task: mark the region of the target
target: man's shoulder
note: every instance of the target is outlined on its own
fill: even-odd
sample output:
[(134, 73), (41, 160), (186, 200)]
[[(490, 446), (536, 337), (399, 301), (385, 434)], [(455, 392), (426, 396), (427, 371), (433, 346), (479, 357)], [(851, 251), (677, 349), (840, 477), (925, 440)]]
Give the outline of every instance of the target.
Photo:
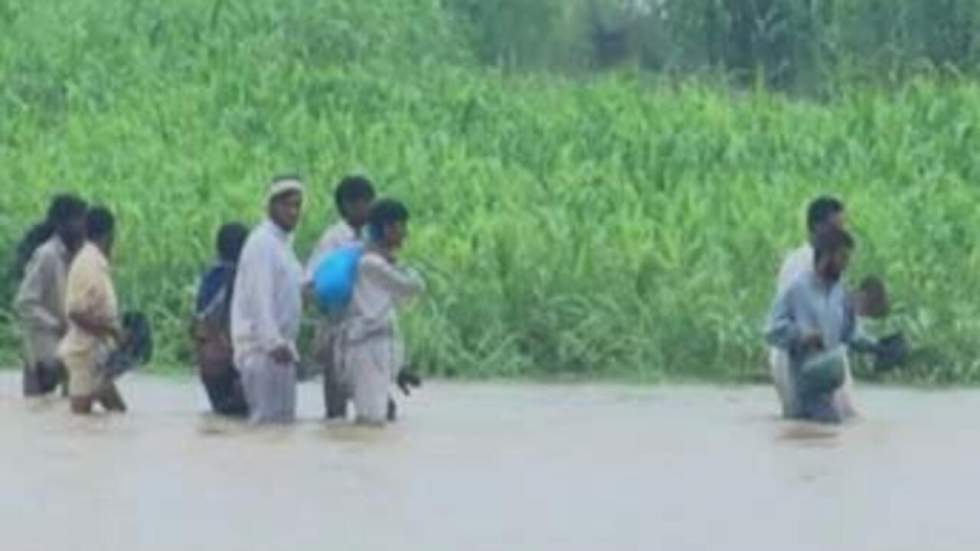
[(57, 237), (53, 237), (47, 240), (40, 245), (35, 252), (35, 256), (54, 256), (56, 257), (61, 255), (63, 250), (63, 246)]
[(86, 286), (94, 284), (104, 278), (107, 270), (107, 265), (100, 251), (92, 244), (86, 243), (78, 252), (73, 259), (69, 268), (67, 278), (69, 290), (78, 285)]
[(344, 221), (340, 221), (328, 227), (321, 236), (310, 255), (309, 262), (314, 263), (321, 261), (327, 255), (335, 251), (344, 247), (358, 242), (358, 238), (356, 232)]
[(328, 227), (324, 232), (319, 242), (320, 247), (328, 247), (340, 245), (346, 242), (356, 241), (357, 237), (356, 233), (352, 227), (342, 220)]
[(354, 237), (356, 232), (345, 220), (340, 220), (327, 227), (325, 234), (327, 236), (347, 236)]
[(813, 251), (812, 245), (805, 244), (789, 251), (784, 259), (784, 266), (797, 263), (812, 261)]
[(40, 245), (34, 252), (31, 257), (31, 262), (38, 263), (43, 265), (62, 264), (65, 262), (65, 248), (58, 238), (51, 238)]
[(788, 253), (781, 265), (778, 278), (779, 288), (784, 288), (797, 278), (802, 274), (812, 270), (813, 262), (813, 253), (810, 245), (804, 245)]
[(85, 243), (80, 249), (72, 261), (72, 270), (79, 269), (91, 269), (97, 267), (101, 264), (103, 257), (101, 253), (96, 246), (90, 243)]
[(244, 259), (247, 255), (252, 254), (257, 250), (262, 248), (275, 241), (274, 237), (265, 224), (260, 224), (252, 229), (249, 233), (242, 250), (241, 258)]
[(812, 270), (808, 270), (796, 274), (794, 278), (788, 282), (785, 292), (787, 295), (798, 296), (812, 294), (817, 285), (817, 276)]
[(216, 263), (209, 268), (203, 275), (198, 285), (197, 311), (199, 312), (208, 307), (212, 302), (217, 293), (230, 284), (235, 271), (233, 266), (223, 263)]

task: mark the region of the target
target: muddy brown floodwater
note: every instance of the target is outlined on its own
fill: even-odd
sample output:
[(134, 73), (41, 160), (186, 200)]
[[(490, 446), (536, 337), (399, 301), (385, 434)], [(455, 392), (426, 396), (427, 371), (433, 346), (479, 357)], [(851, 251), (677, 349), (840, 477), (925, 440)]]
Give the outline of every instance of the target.
[(128, 416), (79, 419), (69, 417), (64, 401), (21, 401), (17, 374), (5, 371), (0, 377), (0, 549), (15, 551), (75, 549), (140, 550), (477, 550), (484, 549), (573, 550), (980, 550), (980, 393), (858, 389), (866, 419), (844, 428), (825, 429), (777, 421), (772, 390), (764, 387), (715, 388), (702, 386), (543, 386), (527, 384), (430, 384), (403, 405), (404, 419), (383, 432), (318, 422), (321, 406), (316, 383), (301, 387), (302, 422), (292, 427), (254, 429), (203, 414), (204, 396), (192, 380), (133, 376), (121, 384), (133, 410)]

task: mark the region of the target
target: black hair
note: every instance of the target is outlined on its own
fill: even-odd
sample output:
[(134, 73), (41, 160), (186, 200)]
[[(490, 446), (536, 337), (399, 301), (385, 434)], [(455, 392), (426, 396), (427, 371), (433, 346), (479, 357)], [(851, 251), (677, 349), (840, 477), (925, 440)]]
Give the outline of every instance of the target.
[(827, 222), (834, 216), (845, 210), (844, 204), (839, 200), (833, 197), (823, 196), (812, 201), (809, 205), (807, 211), (807, 227), (810, 232), (816, 231), (819, 227)]
[(837, 228), (831, 228), (818, 234), (815, 239), (814, 246), (815, 261), (819, 261), (825, 256), (834, 254), (842, 250), (853, 250), (856, 246), (853, 237), (845, 230)]
[(115, 219), (113, 215), (107, 208), (99, 206), (89, 210), (86, 219), (86, 224), (87, 236), (89, 240), (96, 240), (101, 239), (113, 233), (115, 229)]
[(75, 195), (59, 194), (52, 199), (47, 212), (45, 220), (34, 225), (23, 236), (16, 247), (13, 272), (17, 280), (23, 277), (26, 267), (34, 253), (41, 245), (55, 235), (60, 225), (66, 223), (76, 217), (85, 215), (87, 208), (86, 202)]
[(239, 259), (249, 232), (248, 228), (244, 225), (237, 222), (224, 224), (219, 230), (216, 241), (216, 249), (221, 260), (232, 263), (237, 263)]
[(76, 217), (85, 215), (88, 207), (87, 203), (83, 200), (73, 195), (59, 195), (54, 198), (49, 208), (47, 216), (47, 221), (56, 227), (60, 224), (65, 223)]
[(368, 217), (368, 223), (369, 235), (372, 239), (377, 240), (383, 236), (384, 228), (392, 224), (400, 222), (407, 222), (409, 219), (409, 212), (406, 206), (399, 201), (392, 199), (382, 199), (373, 204)]
[(375, 190), (371, 181), (365, 177), (361, 176), (348, 176), (343, 178), (336, 188), (334, 198), (337, 209), (343, 216), (348, 216), (344, 209), (344, 205), (352, 202), (364, 200), (369, 201), (373, 200), (376, 196)]

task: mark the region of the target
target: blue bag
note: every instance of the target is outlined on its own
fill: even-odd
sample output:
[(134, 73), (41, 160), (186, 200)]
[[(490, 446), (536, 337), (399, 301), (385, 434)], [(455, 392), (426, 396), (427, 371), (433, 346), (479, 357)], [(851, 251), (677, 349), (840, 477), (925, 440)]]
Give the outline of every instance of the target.
[(322, 312), (328, 315), (336, 315), (341, 313), (348, 305), (351, 299), (357, 276), (357, 270), (364, 248), (360, 245), (352, 245), (337, 250), (327, 255), (319, 264), (314, 274), (313, 281), (314, 292), (318, 306)]

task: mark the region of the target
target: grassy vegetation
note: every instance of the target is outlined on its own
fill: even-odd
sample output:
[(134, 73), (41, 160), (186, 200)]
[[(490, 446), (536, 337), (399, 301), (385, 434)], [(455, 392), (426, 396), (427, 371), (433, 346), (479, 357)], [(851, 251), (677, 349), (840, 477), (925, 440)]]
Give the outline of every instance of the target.
[[(75, 190), (118, 211), (121, 229), (116, 273), (125, 307), (143, 309), (153, 318), (161, 347), (159, 365), (175, 365), (187, 358), (186, 323), (195, 279), (210, 257), (212, 234), (224, 220), (257, 220), (264, 183), (275, 172), (300, 171), (314, 190), (296, 246), (303, 255), (333, 214), (326, 194), (340, 175), (363, 170), (387, 193), (407, 199), (415, 218), (407, 257), (418, 262), (431, 280), (431, 295), (404, 320), (417, 365), (432, 373), (463, 376), (570, 374), (593, 376), (738, 378), (762, 371), (760, 334), (781, 255), (802, 240), (802, 207), (818, 191), (846, 197), (860, 242), (855, 275), (881, 273), (891, 285), (897, 312), (889, 324), (904, 330), (920, 351), (907, 374), (920, 381), (980, 381), (975, 339), (980, 332), (980, 302), (971, 299), (980, 282), (980, 216), (980, 86), (970, 81), (914, 80), (890, 90), (850, 87), (828, 102), (801, 101), (760, 90), (735, 92), (712, 86), (660, 82), (648, 73), (628, 71), (578, 79), (544, 74), (507, 75), (478, 65), (454, 12), (437, 9), (431, 0), (380, 2), (245, 1), (0, 0), (0, 192), (0, 252), (6, 252), (55, 191)], [(8, 358), (14, 353), (12, 323), (2, 322), (0, 342)], [(7, 285), (0, 315), (9, 318)]]

